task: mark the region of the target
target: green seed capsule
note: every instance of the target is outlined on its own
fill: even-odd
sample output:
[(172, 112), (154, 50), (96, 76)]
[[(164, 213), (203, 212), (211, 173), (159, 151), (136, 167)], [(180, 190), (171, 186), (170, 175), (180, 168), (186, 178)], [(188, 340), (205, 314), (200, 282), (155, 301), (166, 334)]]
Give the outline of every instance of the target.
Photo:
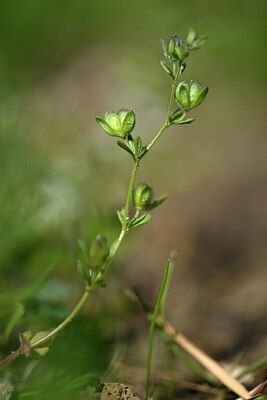
[(105, 118), (96, 117), (96, 120), (101, 127), (105, 132), (111, 136), (119, 137), (125, 139), (128, 135), (133, 129), (135, 125), (135, 111), (133, 110), (130, 111), (126, 109), (122, 109), (117, 113), (113, 112), (109, 112), (105, 114)]
[(138, 211), (143, 211), (149, 209), (153, 196), (153, 192), (152, 188), (147, 185), (146, 183), (141, 183), (133, 194), (133, 203), (135, 207)]
[(179, 105), (183, 107), (185, 111), (188, 111), (195, 108), (201, 104), (204, 100), (208, 92), (208, 87), (205, 88), (198, 82), (189, 83), (188, 81), (181, 81), (177, 86), (175, 94), (175, 97)]

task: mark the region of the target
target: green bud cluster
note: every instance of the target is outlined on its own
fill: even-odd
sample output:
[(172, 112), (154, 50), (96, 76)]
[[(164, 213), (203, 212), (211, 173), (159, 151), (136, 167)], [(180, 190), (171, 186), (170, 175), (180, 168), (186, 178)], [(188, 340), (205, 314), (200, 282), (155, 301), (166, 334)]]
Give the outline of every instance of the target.
[[(170, 38), (166, 46), (162, 40), (164, 54), (167, 60), (172, 63), (172, 69), (165, 61), (161, 61), (161, 66), (174, 81), (175, 79), (175, 99), (185, 112), (185, 114), (189, 111), (199, 106), (204, 100), (208, 92), (208, 87), (203, 88), (203, 86), (198, 82), (191, 82), (184, 80), (177, 84), (177, 76), (180, 77), (184, 71), (186, 66), (184, 61), (189, 55), (191, 51), (196, 50), (203, 46), (207, 39), (206, 35), (197, 35), (194, 29), (190, 28), (186, 40), (180, 39), (175, 35)], [(186, 124), (192, 123), (195, 120), (192, 118), (185, 120), (183, 118), (178, 119), (182, 114), (179, 109), (168, 118), (171, 125)], [(177, 69), (176, 64), (178, 62), (178, 72), (176, 76)]]
[(177, 35), (173, 35), (169, 40), (166, 46), (163, 40), (162, 45), (164, 54), (168, 61), (174, 62), (179, 61), (183, 61), (189, 56), (189, 52), (183, 45), (183, 41), (178, 39)]

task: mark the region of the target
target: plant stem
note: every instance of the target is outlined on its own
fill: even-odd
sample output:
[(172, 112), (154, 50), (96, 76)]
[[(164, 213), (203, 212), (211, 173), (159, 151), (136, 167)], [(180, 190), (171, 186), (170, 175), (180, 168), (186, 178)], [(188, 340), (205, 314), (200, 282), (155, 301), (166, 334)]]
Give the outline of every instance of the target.
[(176, 75), (175, 74), (175, 79), (173, 81), (172, 89), (169, 104), (168, 111), (166, 119), (166, 123), (167, 123), (171, 114), (171, 112), (173, 104), (175, 92), (178, 80), (179, 80), (181, 68), (181, 62), (179, 62), (179, 63)]
[(147, 365), (146, 389), (145, 399), (148, 400), (149, 396), (150, 375), (151, 367), (152, 348), (153, 346), (153, 337), (157, 316), (164, 291), (167, 280), (169, 268), (170, 260), (168, 260), (165, 270), (164, 276), (162, 282), (157, 300), (154, 311), (152, 316), (150, 329), (149, 338), (148, 350)]
[(101, 274), (103, 275), (113, 260), (113, 259), (119, 248), (127, 231), (127, 224), (129, 217), (129, 211), (131, 198), (135, 180), (136, 175), (139, 164), (139, 161), (135, 161), (134, 167), (132, 171), (131, 177), (129, 185), (128, 190), (125, 207), (125, 212), (121, 230), (120, 234), (118, 238), (113, 244), (111, 247), (110, 253), (103, 267)]
[(78, 313), (85, 303), (87, 298), (92, 290), (92, 286), (86, 286), (85, 292), (73, 310), (63, 322), (45, 336), (39, 340), (31, 344), (31, 349), (37, 348), (44, 343), (55, 336), (55, 335), (66, 327)]
[[(139, 161), (136, 161), (132, 172), (127, 195), (125, 207), (125, 214), (120, 234), (110, 252), (110, 254), (101, 272), (99, 277), (103, 276), (104, 273), (113, 260), (114, 257), (120, 246), (127, 231), (127, 224), (129, 212), (131, 198), (135, 179), (139, 163)], [(94, 286), (92, 285), (87, 285), (84, 293), (78, 303), (73, 310), (65, 320), (53, 330), (47, 334), (47, 335), (35, 342), (30, 345), (31, 349), (37, 348), (41, 346), (50, 339), (54, 337), (55, 335), (66, 327), (78, 313), (81, 309), (85, 303)], [(23, 346), (19, 346), (21, 347), (18, 349), (3, 360), (0, 364), (0, 369), (2, 368), (19, 356), (24, 352)]]
[(20, 348), (13, 352), (0, 363), (0, 369), (3, 368), (9, 363), (22, 354), (23, 349), (20, 346)]
[(148, 152), (155, 143), (167, 127), (169, 125), (165, 122), (160, 129), (156, 136), (155, 136), (147, 147), (147, 150)]
[(134, 167), (132, 172), (128, 190), (128, 192), (125, 207), (125, 213), (122, 228), (122, 232), (126, 232), (127, 224), (127, 222), (129, 218), (129, 211), (131, 198), (133, 190), (134, 184), (135, 179), (139, 163), (139, 161), (135, 161)]
[[(179, 80), (181, 68), (181, 64), (180, 62), (175, 77), (175, 78), (173, 81), (170, 99), (167, 114), (166, 119), (159, 131), (147, 147), (147, 150), (148, 152), (151, 148), (159, 138), (166, 128), (167, 128), (171, 125), (169, 121), (169, 119), (173, 105), (175, 92), (178, 80)], [(184, 117), (183, 115), (182, 119)]]
[[(86, 286), (85, 292), (73, 310), (65, 320), (53, 330), (43, 337), (37, 341), (31, 344), (30, 345), (30, 349), (32, 349), (37, 348), (41, 346), (50, 339), (54, 337), (57, 333), (64, 329), (72, 320), (80, 310), (83, 306), (92, 289), (92, 287), (90, 286)], [(4, 367), (9, 363), (22, 354), (24, 354), (24, 346), (22, 345), (14, 352), (13, 352), (0, 363), (0, 369)]]

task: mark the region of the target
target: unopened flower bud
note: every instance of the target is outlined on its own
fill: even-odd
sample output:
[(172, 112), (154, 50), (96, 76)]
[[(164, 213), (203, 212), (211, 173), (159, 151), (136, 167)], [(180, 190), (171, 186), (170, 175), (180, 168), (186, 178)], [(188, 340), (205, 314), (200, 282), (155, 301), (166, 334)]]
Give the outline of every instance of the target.
[(96, 238), (92, 243), (90, 247), (89, 254), (89, 259), (90, 263), (94, 266), (100, 267), (103, 265), (107, 258), (109, 253), (109, 247), (107, 243), (107, 238), (99, 233)]
[(150, 187), (145, 183), (141, 183), (133, 193), (133, 203), (135, 207), (138, 211), (141, 211), (148, 210), (150, 207), (153, 196), (153, 191), (151, 187)]

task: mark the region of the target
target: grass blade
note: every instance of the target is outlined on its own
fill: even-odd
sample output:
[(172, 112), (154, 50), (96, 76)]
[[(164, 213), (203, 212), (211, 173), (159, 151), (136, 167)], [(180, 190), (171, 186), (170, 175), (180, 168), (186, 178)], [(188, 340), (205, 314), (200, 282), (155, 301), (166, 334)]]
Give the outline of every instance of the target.
[(147, 361), (147, 371), (146, 386), (146, 390), (145, 399), (148, 400), (149, 396), (150, 375), (151, 369), (152, 348), (153, 346), (153, 336), (156, 323), (157, 316), (160, 306), (161, 300), (163, 295), (167, 280), (169, 269), (170, 260), (168, 260), (166, 266), (165, 271), (161, 285), (154, 311), (153, 311), (150, 329), (149, 336), (148, 354)]

